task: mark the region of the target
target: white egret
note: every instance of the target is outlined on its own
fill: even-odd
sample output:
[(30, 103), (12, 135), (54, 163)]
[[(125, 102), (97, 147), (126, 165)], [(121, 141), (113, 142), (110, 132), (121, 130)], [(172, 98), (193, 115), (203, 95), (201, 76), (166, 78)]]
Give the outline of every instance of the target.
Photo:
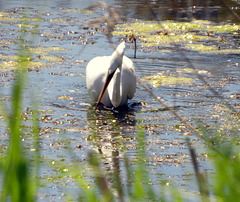
[(116, 108), (123, 105), (127, 104), (128, 99), (132, 99), (135, 93), (136, 89), (136, 76), (133, 63), (128, 57), (124, 56), (125, 46), (125, 42), (121, 42), (111, 56), (99, 56), (92, 59), (88, 64), (86, 68), (86, 82), (87, 88), (91, 98), (95, 102), (97, 102), (97, 107), (100, 102), (107, 107), (114, 107)]

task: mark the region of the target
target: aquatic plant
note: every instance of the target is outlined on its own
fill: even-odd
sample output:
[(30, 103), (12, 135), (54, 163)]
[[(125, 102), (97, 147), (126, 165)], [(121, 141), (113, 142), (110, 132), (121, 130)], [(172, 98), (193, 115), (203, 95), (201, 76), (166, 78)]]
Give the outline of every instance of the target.
[[(38, 137), (39, 133), (38, 119), (37, 110), (33, 110), (32, 127), (32, 134), (35, 154), (33, 159), (30, 158), (30, 156), (26, 155), (26, 151), (24, 151), (21, 139), (23, 136), (22, 126), (21, 122), (22, 118), (21, 116), (22, 112), (22, 102), (23, 90), (26, 79), (26, 73), (28, 62), (26, 52), (19, 52), (19, 61), (16, 68), (15, 73), (15, 80), (12, 89), (11, 107), (11, 111), (9, 113), (1, 103), (1, 112), (4, 116), (4, 120), (6, 121), (8, 136), (9, 134), (9, 140), (8, 151), (5, 158), (1, 160), (0, 168), (3, 176), (2, 188), (1, 193), (1, 201), (8, 201), (9, 199), (12, 201), (35, 201), (38, 185), (38, 180), (37, 180), (39, 165), (39, 141)], [(22, 46), (21, 47), (21, 51), (27, 51)], [(33, 166), (33, 170), (30, 168)]]
[[(39, 152), (39, 136), (38, 113), (36, 109), (36, 103), (33, 104), (32, 115), (32, 132), (31, 130), (32, 137), (33, 149), (30, 156), (24, 148), (23, 150), (23, 143), (22, 138), (24, 138), (24, 134), (22, 122), (22, 111), (23, 91), (26, 81), (27, 73), (30, 63), (29, 59), (31, 55), (30, 51), (24, 39), (28, 26), (22, 26), (22, 30), (18, 44), (18, 53), (16, 57), (17, 62), (14, 62), (14, 81), (12, 87), (11, 101), (10, 110), (8, 111), (4, 104), (0, 102), (0, 110), (6, 124), (6, 130), (9, 137), (8, 151), (1, 160), (0, 165), (0, 171), (2, 174), (1, 192), (0, 201), (12, 201), (16, 202), (21, 201), (35, 201), (38, 187), (38, 177), (40, 153)], [(26, 23), (27, 19), (23, 22)]]
[(159, 47), (159, 51), (165, 51), (166, 47), (168, 48), (174, 46), (171, 44), (177, 44), (182, 46), (189, 50), (192, 50), (201, 52), (220, 53), (239, 52), (238, 46), (232, 46), (232, 43), (226, 39), (225, 34), (229, 34), (236, 35), (240, 27), (239, 25), (233, 24), (216, 25), (209, 21), (195, 20), (191, 22), (175, 22), (171, 21), (159, 22), (139, 21), (135, 22), (122, 24), (118, 25), (116, 29), (113, 33), (113, 35), (124, 36), (130, 36), (133, 34), (141, 41), (141, 45), (147, 47)]

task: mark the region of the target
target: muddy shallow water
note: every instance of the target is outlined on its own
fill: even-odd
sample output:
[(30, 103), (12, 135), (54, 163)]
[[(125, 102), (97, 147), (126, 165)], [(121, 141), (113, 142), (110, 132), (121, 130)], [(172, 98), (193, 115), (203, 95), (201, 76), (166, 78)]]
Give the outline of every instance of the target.
[[(112, 157), (118, 155), (120, 160), (120, 167), (123, 166), (122, 154), (127, 153), (134, 165), (136, 154), (136, 134), (139, 127), (143, 128), (146, 136), (146, 147), (149, 158), (149, 166), (153, 185), (157, 185), (162, 178), (180, 188), (194, 193), (198, 191), (188, 150), (185, 139), (188, 135), (197, 151), (201, 169), (212, 170), (212, 167), (207, 158), (207, 152), (201, 140), (189, 131), (167, 110), (158, 103), (142, 86), (138, 84), (136, 95), (131, 101), (132, 105), (131, 110), (119, 112), (106, 111), (96, 112), (87, 92), (85, 82), (85, 68), (89, 60), (98, 55), (109, 55), (113, 51), (101, 29), (92, 29), (83, 21), (88, 19), (101, 16), (101, 12), (89, 13), (80, 11), (95, 1), (54, 1), (48, 5), (44, 1), (40, 3), (35, 2), (22, 4), (18, 1), (7, 1), (0, 5), (1, 55), (1, 78), (0, 82), (1, 98), (8, 108), (13, 80), (14, 57), (18, 52), (18, 41), (21, 34), (24, 38), (26, 43), (33, 48), (31, 61), (35, 62), (29, 69), (27, 83), (25, 88), (23, 110), (23, 124), (28, 132), (31, 121), (30, 113), (31, 103), (37, 101), (41, 111), (40, 116), (41, 133), (40, 138), (41, 154), (43, 161), (39, 178), (47, 180), (47, 185), (42, 187), (39, 192), (38, 199), (43, 200), (64, 201), (67, 193), (77, 193), (77, 189), (66, 188), (66, 184), (71, 185), (75, 188), (74, 180), (70, 178), (62, 179), (59, 173), (67, 173), (67, 166), (62, 168), (53, 166), (59, 164), (70, 165), (76, 162), (85, 165), (88, 151), (93, 149), (101, 153), (103, 166), (111, 173), (113, 165)], [(143, 47), (139, 42), (136, 60), (133, 56), (134, 45), (128, 42), (125, 54), (133, 60), (138, 78), (142, 78), (149, 75), (180, 76), (192, 78), (193, 82), (189, 84), (150, 86), (155, 94), (162, 97), (170, 106), (176, 107), (177, 111), (191, 123), (201, 121), (208, 126), (221, 122), (222, 115), (217, 109), (225, 101), (218, 98), (209, 90), (209, 86), (225, 97), (232, 106), (239, 106), (239, 67), (239, 53), (220, 53), (202, 52), (185, 50), (180, 54), (177, 49), (159, 50)], [(143, 6), (131, 0), (132, 10), (126, 10), (129, 22), (136, 19)], [(8, 140), (3, 122), (0, 127), (1, 143), (1, 152), (6, 151)], [(190, 66), (182, 54), (186, 56), (197, 70), (206, 80), (208, 85), (203, 84), (197, 77), (194, 72), (186, 71)], [(29, 17), (28, 26), (32, 25), (24, 35), (21, 30), (23, 14)], [(31, 151), (31, 136), (27, 131), (23, 141), (29, 142), (27, 150)], [(122, 8), (124, 3), (105, 1)], [(114, 36), (112, 39), (115, 44), (119, 43), (120, 36)], [(120, 168), (124, 175), (124, 168)], [(147, 14), (145, 19), (149, 20)]]

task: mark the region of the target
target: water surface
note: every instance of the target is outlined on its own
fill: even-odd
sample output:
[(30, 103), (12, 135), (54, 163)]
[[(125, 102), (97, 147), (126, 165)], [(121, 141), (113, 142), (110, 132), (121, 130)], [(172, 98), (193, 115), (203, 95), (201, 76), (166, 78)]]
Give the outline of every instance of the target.
[[(136, 134), (139, 127), (143, 128), (146, 136), (146, 146), (149, 157), (149, 166), (153, 185), (158, 185), (160, 180), (165, 179), (179, 188), (194, 193), (198, 191), (188, 150), (185, 139), (188, 135), (198, 153), (198, 159), (202, 169), (211, 171), (212, 167), (208, 160), (205, 147), (200, 139), (187, 129), (167, 110), (156, 101), (141, 85), (137, 85), (137, 92), (131, 103), (138, 103), (128, 111), (118, 112), (107, 111), (95, 112), (94, 107), (87, 92), (85, 81), (85, 68), (90, 59), (99, 55), (109, 55), (113, 50), (101, 30), (91, 29), (84, 21), (88, 19), (101, 16), (101, 10), (94, 13), (87, 13), (80, 10), (89, 6), (93, 1), (38, 1), (24, 2), (12, 0), (1, 2), (0, 9), (4, 13), (0, 20), (1, 39), (2, 39), (0, 52), (2, 63), (7, 62), (7, 66), (2, 66), (0, 83), (1, 89), (1, 98), (8, 108), (13, 80), (13, 73), (10, 62), (15, 59), (4, 57), (18, 55), (18, 41), (21, 34), (21, 20), (23, 15), (27, 15), (31, 19), (39, 19), (29, 21), (28, 25), (39, 26), (34, 28), (24, 36), (26, 41), (35, 51), (32, 57), (33, 61), (40, 62), (29, 69), (27, 83), (25, 88), (23, 113), (25, 117), (23, 123), (27, 130), (31, 119), (29, 111), (32, 102), (37, 100), (41, 113), (40, 122), (41, 130), (40, 137), (41, 155), (43, 160), (39, 178), (47, 179), (47, 185), (42, 187), (39, 192), (38, 201), (45, 200), (64, 201), (68, 192), (78, 193), (74, 180), (70, 177), (58, 177), (68, 173), (67, 167), (60, 168), (54, 166), (58, 164), (71, 165), (76, 162), (85, 166), (88, 150), (95, 150), (101, 154), (102, 163), (108, 172), (112, 172), (113, 166), (113, 157), (118, 155), (122, 173), (124, 176), (123, 161), (122, 155), (126, 152), (134, 165), (136, 154)], [(195, 123), (200, 120), (207, 125), (213, 125), (221, 120), (221, 115), (216, 111), (216, 107), (225, 102), (209, 91), (209, 85), (226, 98), (232, 106), (240, 104), (236, 94), (240, 91), (239, 80), (239, 54), (232, 54), (202, 53), (195, 51), (182, 52), (208, 82), (208, 86), (202, 83), (193, 72), (183, 72), (179, 70), (189, 68), (189, 64), (178, 50), (166, 51), (157, 51), (153, 48), (147, 49), (138, 45), (137, 59), (133, 59), (133, 43), (127, 43), (127, 49), (125, 54), (133, 60), (138, 78), (157, 74), (186, 76), (195, 80), (189, 85), (163, 85), (156, 88), (150, 86), (153, 92), (164, 99), (169, 106), (176, 107), (177, 111), (191, 123)], [(140, 1), (105, 1), (115, 6), (126, 16), (129, 23), (136, 19), (153, 20), (152, 16), (146, 11), (147, 7)], [(177, 20), (181, 21), (190, 19), (184, 3), (181, 9), (182, 15), (170, 14), (174, 8), (164, 1), (154, 3), (154, 10), (162, 20)], [(199, 19), (208, 19), (217, 22), (225, 17), (221, 13), (222, 7), (215, 7), (209, 7), (209, 12), (199, 15)], [(3, 122), (0, 127), (1, 137), (1, 151), (6, 151), (8, 139)], [(29, 142), (27, 150), (31, 151), (31, 136), (28, 132), (22, 141)], [(121, 37), (112, 37), (114, 43), (118, 44)], [(165, 8), (168, 14), (161, 12)], [(71, 190), (65, 186), (71, 184)], [(202, 7), (200, 6), (195, 8), (200, 11)], [(57, 47), (56, 50), (47, 48)]]

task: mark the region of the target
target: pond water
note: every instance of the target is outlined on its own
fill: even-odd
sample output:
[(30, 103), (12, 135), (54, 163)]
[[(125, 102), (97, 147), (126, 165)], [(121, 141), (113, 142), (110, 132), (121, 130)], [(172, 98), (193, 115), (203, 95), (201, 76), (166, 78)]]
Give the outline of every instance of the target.
[[(163, 179), (173, 184), (181, 190), (195, 195), (198, 190), (185, 137), (189, 137), (197, 151), (200, 167), (204, 170), (212, 170), (211, 164), (208, 160), (207, 152), (201, 140), (184, 127), (169, 111), (162, 106), (139, 84), (135, 96), (131, 102), (131, 110), (118, 112), (104, 111), (96, 112), (87, 92), (85, 81), (85, 69), (88, 62), (94, 57), (100, 55), (110, 55), (113, 51), (107, 39), (101, 31), (101, 27), (97, 29), (91, 29), (85, 21), (102, 15), (101, 9), (94, 13), (82, 12), (83, 9), (91, 5), (94, 1), (27, 1), (23, 3), (16, 0), (0, 2), (0, 21), (1, 39), (0, 44), (1, 70), (1, 98), (7, 107), (11, 96), (11, 87), (14, 79), (13, 72), (14, 56), (18, 55), (18, 46), (19, 36), (24, 37), (25, 43), (32, 47), (33, 54), (31, 59), (34, 63), (29, 69), (27, 83), (25, 88), (23, 110), (23, 123), (28, 131), (31, 124), (30, 109), (32, 102), (37, 102), (40, 109), (40, 124), (41, 128), (40, 141), (42, 161), (40, 172), (40, 178), (47, 181), (40, 190), (38, 196), (39, 201), (65, 201), (67, 193), (77, 194), (78, 190), (71, 177), (63, 177), (68, 171), (68, 166), (72, 165), (77, 162), (83, 166), (87, 165), (87, 155), (90, 150), (95, 150), (100, 153), (103, 166), (111, 174), (114, 164), (112, 159), (118, 155), (121, 173), (125, 174), (123, 158), (125, 152), (134, 165), (136, 154), (136, 142), (138, 127), (143, 128), (146, 139), (146, 149), (149, 156), (148, 164), (151, 172), (152, 183), (156, 185)], [(180, 51), (175, 48), (160, 50), (144, 47), (138, 40), (137, 58), (133, 58), (134, 47), (132, 43), (127, 43), (126, 55), (132, 59), (135, 65), (136, 73), (139, 79), (152, 75), (157, 75), (193, 78), (191, 84), (163, 85), (156, 87), (149, 85), (153, 92), (164, 99), (169, 106), (176, 107), (177, 112), (191, 123), (202, 122), (204, 126), (214, 125), (220, 122), (224, 116), (219, 109), (226, 100), (233, 106), (239, 106), (240, 75), (239, 66), (239, 53), (216, 53), (185, 50)], [(221, 5), (213, 5), (209, 0), (208, 11), (200, 3), (195, 7), (186, 3), (192, 1), (182, 1), (181, 5), (171, 5), (164, 1), (153, 1), (152, 5), (160, 20), (168, 20), (185, 21), (194, 18), (211, 20), (217, 23), (232, 18), (226, 18)], [(125, 21), (131, 23), (137, 19), (146, 20), (154, 20), (147, 10), (147, 5), (140, 1), (104, 1), (117, 7), (120, 13), (126, 17)], [(8, 139), (3, 122), (0, 127), (1, 137), (1, 152), (6, 152)], [(31, 136), (27, 131), (22, 140), (27, 142), (26, 150), (32, 151)], [(21, 31), (23, 14), (30, 18), (26, 33)], [(199, 80), (195, 73), (188, 70), (193, 66), (206, 81), (208, 85)], [(221, 95), (227, 100), (220, 99), (210, 91), (209, 87), (214, 89)], [(113, 36), (112, 41), (117, 45), (122, 37)], [(193, 196), (188, 194), (186, 197), (191, 201)], [(239, 37), (237, 41), (234, 45), (239, 47)], [(191, 61), (191, 65), (186, 61), (186, 57)], [(192, 8), (195, 12), (190, 12), (188, 8)]]

